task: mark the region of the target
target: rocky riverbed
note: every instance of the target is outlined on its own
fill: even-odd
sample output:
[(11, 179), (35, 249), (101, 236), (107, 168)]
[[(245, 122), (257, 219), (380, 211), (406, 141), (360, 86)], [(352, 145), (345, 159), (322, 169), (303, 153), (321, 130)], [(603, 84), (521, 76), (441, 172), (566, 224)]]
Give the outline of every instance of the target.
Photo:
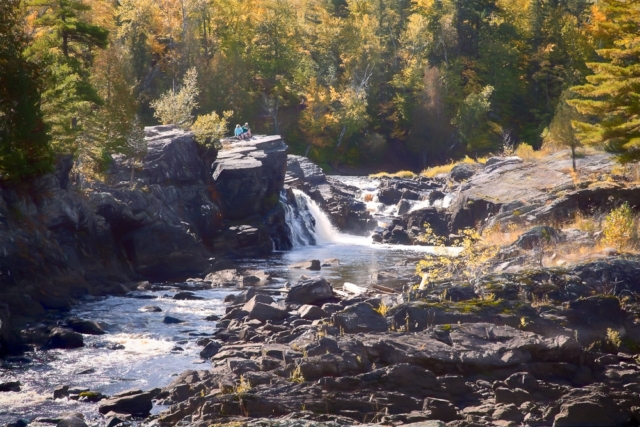
[[(614, 161), (606, 154), (594, 153), (580, 160), (581, 174), (572, 176), (567, 167), (571, 160), (562, 152), (533, 163), (516, 158), (493, 158), (484, 165), (461, 165), (447, 175), (409, 180), (331, 177), (305, 158), (286, 155), (286, 145), (277, 137), (249, 141), (221, 154), (200, 152), (191, 136), (173, 128), (158, 127), (146, 131), (152, 148), (132, 188), (126, 159), (115, 159), (112, 174), (103, 183), (66, 182), (64, 167), (46, 180), (51, 199), (3, 188), (3, 200), (35, 201), (27, 219), (16, 216), (15, 201), (6, 208), (7, 240), (36, 245), (28, 257), (23, 245), (6, 245), (4, 270), (15, 272), (1, 291), (9, 305), (0, 312), (3, 349), (26, 345), (32, 352), (5, 360), (0, 381), (0, 404), (28, 389), (51, 400), (10, 425), (158, 425), (337, 426), (342, 425), (485, 426), (632, 426), (640, 423), (640, 256), (609, 249), (579, 252), (598, 245), (599, 234), (571, 227), (573, 215), (600, 215), (625, 200), (635, 206), (636, 186), (611, 173)], [(419, 259), (442, 252), (422, 245), (426, 225), (447, 243), (457, 240), (463, 228), (502, 232), (517, 229), (518, 238), (503, 242), (475, 274), (424, 282), (414, 272)], [(131, 357), (142, 339), (156, 340), (149, 353)], [(41, 320), (18, 332), (8, 327), (11, 321)], [(48, 248), (58, 248), (58, 265), (43, 257)], [(82, 381), (60, 374), (67, 363), (66, 373), (86, 370)], [(39, 283), (26, 272), (40, 264)], [(100, 240), (99, 252), (82, 253)], [(158, 282), (179, 277), (194, 277), (188, 281)], [(120, 293), (106, 300), (93, 295)], [(66, 218), (58, 228), (50, 218)], [(13, 408), (10, 417), (17, 420), (20, 412)], [(118, 359), (132, 369), (114, 366)], [(77, 276), (72, 285), (57, 285)], [(69, 238), (85, 240), (86, 247)]]

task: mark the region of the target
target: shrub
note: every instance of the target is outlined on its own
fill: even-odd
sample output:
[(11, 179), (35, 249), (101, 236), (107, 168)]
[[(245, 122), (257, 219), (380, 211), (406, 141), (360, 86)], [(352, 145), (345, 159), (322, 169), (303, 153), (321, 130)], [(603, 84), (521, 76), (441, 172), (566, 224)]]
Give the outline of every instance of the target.
[(465, 158), (457, 162), (452, 162), (445, 165), (441, 165), (429, 168), (423, 171), (420, 175), (428, 178), (432, 178), (439, 174), (449, 173), (455, 166), (462, 163), (471, 164), (482, 164), (486, 163), (487, 159), (486, 157), (478, 158), (476, 161), (468, 156), (465, 157)]
[(185, 130), (189, 129), (193, 122), (193, 110), (198, 107), (197, 98), (200, 92), (197, 86), (197, 72), (195, 68), (191, 68), (186, 72), (183, 84), (179, 91), (170, 90), (159, 97), (149, 105), (155, 110), (154, 116), (164, 124), (174, 124)]
[(196, 141), (203, 146), (212, 147), (219, 149), (221, 148), (220, 140), (228, 130), (228, 120), (233, 115), (233, 111), (224, 111), (221, 117), (215, 112), (205, 115), (199, 116), (191, 128), (195, 135)]
[(627, 201), (625, 203), (611, 211), (604, 221), (602, 242), (607, 246), (615, 247), (617, 249), (629, 249), (636, 243), (637, 237), (637, 233), (633, 211)]
[(404, 170), (394, 173), (382, 172), (370, 175), (370, 178), (395, 178), (412, 179), (418, 176), (414, 173), (410, 171), (406, 170)]
[(540, 159), (546, 156), (548, 152), (544, 150), (535, 151), (531, 145), (525, 143), (521, 143), (517, 148), (514, 154), (519, 157), (525, 161), (532, 161)]

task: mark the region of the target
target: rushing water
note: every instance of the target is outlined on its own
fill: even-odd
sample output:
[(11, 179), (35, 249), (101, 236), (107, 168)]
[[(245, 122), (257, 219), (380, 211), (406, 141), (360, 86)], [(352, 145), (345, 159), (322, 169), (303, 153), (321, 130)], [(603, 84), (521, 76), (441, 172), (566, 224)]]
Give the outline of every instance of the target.
[[(32, 419), (36, 416), (54, 417), (64, 412), (81, 412), (96, 424), (100, 420), (95, 403), (85, 403), (64, 399), (53, 401), (51, 397), (54, 388), (61, 385), (101, 392), (107, 395), (133, 388), (145, 390), (168, 385), (174, 375), (189, 369), (206, 369), (210, 366), (198, 357), (201, 347), (196, 344), (197, 337), (209, 335), (214, 331), (215, 323), (203, 320), (207, 315), (224, 313), (223, 297), (231, 293), (239, 293), (237, 289), (214, 289), (193, 291), (204, 300), (175, 301), (171, 298), (177, 288), (167, 290), (138, 292), (133, 296), (122, 296), (88, 300), (73, 309), (69, 316), (103, 322), (108, 334), (100, 336), (84, 335), (85, 347), (73, 350), (56, 350), (28, 353), (25, 358), (7, 359), (0, 367), (0, 382), (21, 381), (23, 391), (0, 393), (0, 424), (22, 418)], [(407, 260), (416, 260), (431, 248), (373, 245), (370, 238), (339, 233), (314, 201), (300, 191), (294, 189), (295, 203), (284, 204), (294, 246), (292, 251), (278, 252), (266, 258), (239, 260), (243, 266), (264, 270), (274, 275), (274, 286), (279, 287), (286, 281), (294, 283), (303, 275), (309, 276), (324, 275), (336, 288), (347, 282), (366, 286), (378, 280), (379, 273), (385, 272), (398, 277), (398, 282), (380, 282), (391, 287), (413, 281), (414, 267), (404, 265)], [(364, 201), (366, 193), (375, 195), (379, 182), (364, 179), (345, 178), (345, 182), (353, 186), (356, 181), (361, 191), (360, 198)], [(294, 264), (312, 259), (332, 260), (318, 272), (289, 268)], [(391, 215), (389, 207), (371, 204), (371, 208), (379, 216)], [(163, 324), (162, 320), (166, 314), (185, 320), (183, 324)], [(141, 312), (141, 307), (154, 304), (164, 310), (159, 313)]]

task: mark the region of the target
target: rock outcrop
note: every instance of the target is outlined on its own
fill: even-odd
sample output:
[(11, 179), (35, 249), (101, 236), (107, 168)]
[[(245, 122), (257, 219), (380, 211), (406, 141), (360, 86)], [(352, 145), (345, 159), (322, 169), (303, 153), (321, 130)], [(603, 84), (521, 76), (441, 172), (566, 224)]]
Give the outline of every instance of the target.
[[(22, 185), (0, 182), (0, 297), (18, 324), (42, 315), (46, 309), (66, 310), (79, 297), (86, 294), (122, 293), (130, 290), (124, 284), (146, 278), (154, 280), (182, 279), (206, 274), (219, 268), (217, 260), (229, 255), (253, 256), (271, 253), (275, 242), (277, 249), (290, 248), (282, 206), (277, 202), (285, 177), (287, 147), (280, 137), (257, 138), (237, 144), (233, 149), (219, 153), (199, 147), (191, 133), (172, 126), (157, 126), (144, 129), (148, 150), (141, 162), (134, 167), (132, 183), (130, 158), (115, 155), (104, 181), (91, 180), (71, 171), (74, 161), (69, 157), (59, 157), (55, 172)], [(8, 322), (4, 308), (0, 313), (0, 352), (13, 346), (4, 331)]]

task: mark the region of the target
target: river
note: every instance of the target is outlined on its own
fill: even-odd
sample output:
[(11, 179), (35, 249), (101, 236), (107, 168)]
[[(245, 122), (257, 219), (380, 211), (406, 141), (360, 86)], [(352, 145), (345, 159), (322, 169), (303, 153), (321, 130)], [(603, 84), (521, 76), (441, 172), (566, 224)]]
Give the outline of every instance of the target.
[[(83, 412), (89, 424), (99, 425), (101, 421), (96, 404), (63, 399), (52, 400), (52, 392), (58, 385), (68, 385), (72, 388), (89, 389), (109, 395), (132, 388), (145, 390), (165, 386), (178, 374), (188, 369), (207, 369), (209, 364), (197, 356), (202, 347), (196, 344), (198, 337), (208, 336), (215, 331), (215, 323), (203, 319), (208, 316), (224, 314), (224, 296), (241, 291), (233, 288), (218, 288), (193, 291), (204, 300), (173, 300), (172, 295), (180, 289), (174, 284), (165, 284), (162, 290), (137, 292), (131, 295), (86, 299), (65, 315), (105, 323), (107, 334), (99, 336), (84, 335), (85, 347), (73, 350), (38, 351), (0, 361), (0, 382), (21, 381), (23, 391), (0, 393), (0, 424), (23, 418), (47, 417), (54, 418), (65, 412)], [(296, 283), (302, 274), (309, 276), (322, 275), (337, 288), (348, 281), (365, 287), (375, 281), (380, 272), (387, 272), (389, 277), (399, 277), (397, 281), (391, 280), (387, 285), (394, 286), (414, 282), (414, 267), (404, 265), (407, 259), (416, 260), (431, 248), (373, 245), (370, 238), (341, 234), (334, 229), (325, 214), (304, 193), (296, 192), (297, 201), (304, 206), (299, 212), (289, 211), (288, 221), (293, 231), (295, 244), (294, 250), (275, 253), (266, 258), (237, 260), (241, 266), (267, 271), (275, 277), (273, 287), (281, 287), (285, 282)], [(288, 266), (313, 259), (333, 260), (319, 272), (293, 269)], [(344, 178), (344, 182), (361, 187), (361, 198), (370, 193), (374, 195), (378, 182), (360, 178)], [(381, 223), (393, 214), (393, 207), (376, 204), (375, 197), (370, 202)], [(161, 322), (166, 314), (186, 321), (181, 324), (166, 324)], [(163, 312), (146, 312), (139, 310), (146, 305), (159, 306)], [(165, 408), (155, 406), (154, 413)], [(188, 283), (179, 285), (183, 290)]]

